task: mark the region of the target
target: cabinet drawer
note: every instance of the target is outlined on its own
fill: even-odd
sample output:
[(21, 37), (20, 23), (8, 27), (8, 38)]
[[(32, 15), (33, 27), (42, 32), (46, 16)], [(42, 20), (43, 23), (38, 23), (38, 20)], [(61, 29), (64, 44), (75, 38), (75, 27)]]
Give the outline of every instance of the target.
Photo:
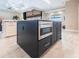
[(51, 45), (52, 43), (52, 36), (48, 36), (50, 37), (47, 37), (39, 41), (39, 55), (43, 54)]

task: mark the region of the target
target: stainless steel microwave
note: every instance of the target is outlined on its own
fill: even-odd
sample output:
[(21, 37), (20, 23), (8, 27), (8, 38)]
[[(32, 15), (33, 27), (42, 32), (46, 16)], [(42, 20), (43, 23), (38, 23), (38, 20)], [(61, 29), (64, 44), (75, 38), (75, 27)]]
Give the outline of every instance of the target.
[(45, 21), (40, 21), (39, 24), (39, 40), (40, 40), (48, 36), (52, 35), (52, 29), (53, 25), (52, 22), (47, 22), (49, 21), (45, 22), (47, 21), (43, 22)]
[(40, 35), (42, 35), (52, 32), (52, 27), (48, 27), (44, 28), (40, 28)]

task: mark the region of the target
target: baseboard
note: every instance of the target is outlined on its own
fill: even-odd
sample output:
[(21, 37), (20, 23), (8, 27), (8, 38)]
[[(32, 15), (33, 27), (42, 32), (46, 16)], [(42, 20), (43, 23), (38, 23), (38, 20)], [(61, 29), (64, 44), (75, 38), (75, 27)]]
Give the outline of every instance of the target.
[(79, 30), (77, 30), (65, 29), (64, 31), (74, 32), (78, 32), (79, 34)]
[(4, 37), (7, 38), (12, 37), (17, 35), (11, 35), (9, 36)]

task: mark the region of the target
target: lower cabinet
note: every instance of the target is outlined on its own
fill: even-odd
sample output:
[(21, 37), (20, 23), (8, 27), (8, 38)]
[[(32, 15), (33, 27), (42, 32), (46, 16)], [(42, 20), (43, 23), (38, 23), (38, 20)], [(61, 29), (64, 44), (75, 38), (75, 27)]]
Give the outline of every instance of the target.
[(59, 40), (61, 39), (61, 25), (62, 27), (61, 22), (53, 21), (53, 39), (52, 40), (53, 44)]
[(41, 56), (52, 44), (52, 40), (51, 42), (52, 36), (49, 36), (39, 41), (39, 56)]
[[(38, 22), (40, 21), (37, 20), (32, 20), (28, 21), (18, 21), (17, 24), (17, 42), (20, 47), (27, 53), (32, 57), (35, 58), (39, 57), (50, 47), (56, 43), (56, 41), (58, 41), (61, 37), (61, 22), (53, 22), (53, 28), (50, 30), (53, 30), (52, 34), (43, 38), (39, 40), (39, 38), (41, 35), (39, 37), (39, 33), (41, 33), (37, 31), (39, 31), (39, 27), (40, 27)], [(48, 22), (44, 20), (44, 21), (42, 22)], [(44, 23), (43, 27), (45, 24), (46, 23)]]
[[(39, 26), (38, 22), (40, 21), (34, 20), (36, 21), (32, 20), (34, 21), (18, 21), (17, 24), (17, 42), (20, 47), (27, 53), (28, 53), (28, 56), (29, 54), (32, 58), (36, 58), (42, 56), (42, 55), (52, 44), (52, 35), (47, 36), (44, 38), (40, 40), (39, 39), (38, 35), (39, 36), (38, 28), (39, 30)], [(45, 21), (44, 20), (44, 22), (45, 22)], [(46, 20), (46, 22), (47, 22), (47, 21)]]

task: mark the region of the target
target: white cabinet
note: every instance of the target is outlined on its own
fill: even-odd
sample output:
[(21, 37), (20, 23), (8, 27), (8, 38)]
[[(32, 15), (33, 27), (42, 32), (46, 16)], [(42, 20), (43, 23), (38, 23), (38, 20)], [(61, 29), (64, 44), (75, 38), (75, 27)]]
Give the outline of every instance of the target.
[(3, 34), (4, 32), (3, 36), (6, 37), (12, 36), (16, 35), (16, 21), (3, 21)]

